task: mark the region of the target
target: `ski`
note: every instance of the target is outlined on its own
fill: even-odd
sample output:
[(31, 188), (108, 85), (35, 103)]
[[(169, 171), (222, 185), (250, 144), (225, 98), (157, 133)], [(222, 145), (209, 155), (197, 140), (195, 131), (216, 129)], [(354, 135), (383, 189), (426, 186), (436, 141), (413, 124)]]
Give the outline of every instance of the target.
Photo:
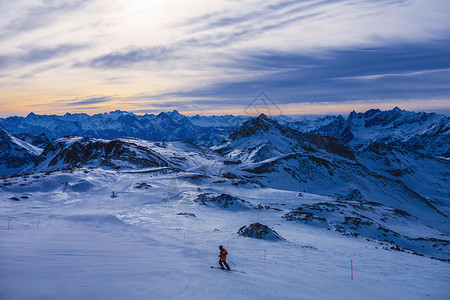
[(211, 266), (211, 268), (218, 269), (225, 271), (229, 271), (238, 272), (243, 274), (247, 274), (245, 272), (232, 269), (229, 270), (224, 268), (213, 266)]

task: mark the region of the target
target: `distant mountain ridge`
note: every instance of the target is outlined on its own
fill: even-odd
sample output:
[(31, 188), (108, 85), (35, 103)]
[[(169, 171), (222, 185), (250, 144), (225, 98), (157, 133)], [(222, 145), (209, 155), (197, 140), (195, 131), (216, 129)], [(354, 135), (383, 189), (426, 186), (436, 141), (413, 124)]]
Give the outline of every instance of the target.
[(340, 116), (328, 124), (321, 126), (311, 131), (320, 135), (335, 137), (347, 142), (352, 148), (356, 150), (368, 145), (375, 140), (388, 144), (401, 143), (404, 147), (434, 156), (450, 157), (450, 117), (433, 113), (426, 113), (424, 112), (418, 113), (405, 111), (397, 107), (388, 111), (382, 111), (378, 109), (372, 109), (363, 113), (357, 113), (353, 110), (346, 120)]
[[(30, 138), (44, 134), (46, 138), (51, 139), (72, 135), (94, 138), (113, 139), (124, 137), (131, 137), (154, 141), (180, 141), (184, 140), (193, 141), (199, 145), (210, 146), (219, 142), (229, 134), (234, 128), (230, 124), (239, 125), (240, 120), (245, 118), (230, 116), (216, 117), (203, 117), (199, 116), (189, 117), (180, 114), (175, 110), (171, 112), (162, 112), (157, 115), (150, 114), (138, 115), (128, 112), (117, 110), (109, 113), (97, 114), (91, 116), (84, 113), (78, 114), (67, 113), (61, 116), (55, 115), (38, 115), (31, 113), (25, 117), (10, 117), (0, 120), (0, 124), (16, 135), (26, 135)], [(205, 122), (203, 118), (207, 118), (209, 122)]]
[[(43, 148), (46, 140), (63, 137), (67, 135), (74, 135), (94, 138), (113, 139), (124, 137), (131, 137), (154, 141), (179, 141), (186, 140), (202, 146), (216, 146), (238, 127), (252, 117), (227, 115), (221, 116), (184, 116), (175, 110), (171, 112), (162, 112), (157, 115), (152, 114), (138, 115), (128, 112), (117, 110), (108, 113), (89, 115), (83, 113), (79, 114), (51, 115), (39, 115), (31, 113), (26, 117), (16, 117), (0, 118), (0, 123), (3, 127), (14, 135)], [(310, 117), (301, 117), (275, 116), (270, 118), (283, 125), (304, 133), (309, 133), (336, 138), (350, 145), (355, 151), (377, 140), (387, 144), (401, 143), (404, 147), (434, 156), (450, 157), (449, 145), (450, 141), (450, 117), (433, 113), (411, 112), (396, 108), (385, 111), (374, 109), (359, 113), (352, 111), (347, 118), (340, 116)]]

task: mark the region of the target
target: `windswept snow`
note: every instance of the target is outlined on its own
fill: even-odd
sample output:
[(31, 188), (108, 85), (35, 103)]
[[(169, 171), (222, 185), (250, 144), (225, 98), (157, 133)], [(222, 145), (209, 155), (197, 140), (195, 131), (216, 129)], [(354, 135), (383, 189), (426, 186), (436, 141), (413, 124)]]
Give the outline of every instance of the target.
[[(234, 186), (230, 180), (215, 178), (184, 176), (178, 174), (121, 172), (98, 169), (81, 169), (77, 171), (64, 171), (5, 179), (2, 183), (2, 199), (0, 203), (0, 298), (9, 299), (69, 298), (150, 299), (346, 299), (444, 299), (448, 297), (450, 277), (448, 263), (404, 252), (383, 250), (391, 246), (360, 238), (346, 237), (335, 231), (328, 231), (316, 226), (284, 220), (281, 216), (304, 203), (316, 203), (327, 200), (326, 196), (257, 187), (251, 184)], [(287, 240), (276, 242), (241, 237), (237, 233), (242, 226), (258, 222), (267, 225)], [(217, 205), (203, 205), (197, 201), (202, 193), (217, 195), (225, 192), (247, 201), (249, 209), (235, 210)], [(217, 264), (219, 243), (228, 248), (231, 267), (246, 273), (230, 272), (209, 268)], [(144, 182), (151, 186), (145, 189), (137, 188), (136, 184)], [(350, 259), (353, 259), (354, 280), (351, 280)], [(37, 185), (51, 188), (39, 191)], [(18, 196), (20, 201), (9, 200), (13, 196)]]

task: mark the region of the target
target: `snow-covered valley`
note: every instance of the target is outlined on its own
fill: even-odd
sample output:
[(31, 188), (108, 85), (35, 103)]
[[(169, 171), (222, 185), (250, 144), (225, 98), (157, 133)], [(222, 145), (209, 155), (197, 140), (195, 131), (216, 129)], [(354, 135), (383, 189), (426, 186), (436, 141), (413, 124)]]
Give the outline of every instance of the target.
[[(287, 191), (256, 187), (251, 184), (236, 186), (229, 180), (219, 183), (199, 182), (181, 174), (164, 174), (159, 171), (142, 173), (83, 169), (73, 172), (55, 172), (48, 175), (41, 173), (27, 178), (19, 177), (8, 179), (8, 191), (3, 190), (1, 204), (1, 299), (35, 299), (62, 298), (85, 299), (103, 298), (118, 299), (191, 299), (206, 298), (229, 299), (381, 299), (446, 299), (449, 291), (449, 264), (445, 262), (394, 250), (386, 250), (390, 245), (342, 235), (338, 232), (315, 226), (284, 220), (282, 216), (302, 203), (316, 203), (325, 201), (327, 197)], [(238, 228), (258, 221), (275, 229), (286, 241), (275, 241), (254, 239), (237, 235)], [(239, 196), (247, 201), (245, 207), (232, 202), (227, 206), (216, 203), (203, 204), (195, 200), (200, 193), (225, 193)], [(246, 273), (210, 269), (210, 265), (217, 265), (218, 244), (223, 244), (228, 250), (232, 268)], [(353, 263), (353, 281), (351, 277), (351, 259)], [(9, 200), (10, 197), (19, 197), (20, 201)], [(270, 208), (257, 209), (258, 204)]]

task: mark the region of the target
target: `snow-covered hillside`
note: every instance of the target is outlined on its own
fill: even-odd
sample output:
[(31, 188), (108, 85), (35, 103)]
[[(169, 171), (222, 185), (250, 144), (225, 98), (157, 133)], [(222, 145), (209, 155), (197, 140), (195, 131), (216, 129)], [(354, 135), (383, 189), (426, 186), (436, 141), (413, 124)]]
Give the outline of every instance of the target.
[[(442, 157), (449, 149), (443, 143), (448, 137), (448, 119), (429, 113), (418, 119), (417, 114), (395, 110), (386, 112), (375, 110), (360, 114), (351, 114), (349, 118), (329, 117), (298, 120), (285, 117), (271, 118), (264, 115), (255, 118), (227, 116), (187, 117), (175, 112), (141, 116), (119, 111), (99, 115), (31, 116), (24, 118), (9, 118), (0, 120), (16, 129), (16, 134), (34, 143), (45, 141), (47, 136), (39, 135), (45, 128), (53, 138), (42, 151), (5, 130), (0, 131), (5, 162), (22, 162), (15, 176), (2, 176), (0, 183), (0, 299), (60, 299), (65, 298), (108, 299), (262, 299), (447, 299), (449, 294), (450, 230), (447, 222), (450, 211), (449, 161)], [(228, 251), (232, 272), (209, 268), (217, 265), (218, 247), (221, 243)], [(427, 145), (414, 150), (413, 142), (422, 138), (428, 137)], [(153, 137), (159, 142), (137, 137), (144, 132)], [(70, 136), (62, 137), (57, 135), (72, 131)], [(214, 147), (205, 147), (214, 140)], [(26, 154), (28, 161), (20, 161)]]
[(419, 113), (406, 111), (396, 107), (394, 109), (386, 111), (382, 111), (378, 109), (373, 109), (363, 113), (351, 112), (346, 120), (341, 117), (336, 119), (329, 123), (313, 130), (313, 132), (322, 135), (335, 137), (349, 143), (354, 149), (358, 149), (367, 145), (371, 142), (375, 140), (387, 143), (400, 143), (405, 147), (411, 150), (416, 150), (434, 156), (440, 156), (449, 157), (450, 131), (450, 117), (433, 113), (427, 113), (423, 112)]
[[(0, 277), (1, 297), (7, 299), (65, 298), (154, 299), (207, 299), (325, 299), (381, 299), (445, 299), (448, 294), (448, 262), (430, 259), (428, 255), (436, 255), (439, 251), (421, 240), (415, 244), (406, 242), (398, 247), (388, 241), (376, 241), (374, 226), (364, 225), (363, 230), (371, 239), (341, 234), (355, 225), (355, 219), (349, 219), (341, 228), (324, 226), (325, 221), (305, 221), (295, 213), (301, 205), (306, 210), (329, 203), (328, 210), (320, 218), (326, 218), (332, 224), (338, 221), (329, 208), (336, 204), (342, 212), (360, 213), (357, 205), (373, 205), (369, 215), (375, 223), (385, 224), (380, 219), (385, 212), (388, 222), (403, 234), (415, 232), (429, 238), (441, 235), (437, 231), (414, 223), (414, 218), (408, 218), (383, 206), (359, 203), (355, 201), (338, 202), (330, 197), (261, 187), (250, 182), (237, 184), (235, 180), (199, 173), (181, 172), (168, 174), (162, 171), (135, 171), (82, 168), (78, 170), (58, 171), (4, 179), (1, 183), (0, 222)], [(257, 222), (266, 225), (276, 231), (284, 240), (276, 241), (243, 237), (238, 234), (240, 228)], [(230, 264), (238, 272), (229, 272), (209, 268), (217, 264), (219, 244), (228, 249)], [(441, 251), (442, 258), (448, 257), (448, 245), (435, 237), (434, 243)], [(421, 249), (426, 246), (425, 256), (410, 254)], [(387, 238), (394, 233), (386, 231)], [(351, 267), (351, 259), (353, 266), (353, 281)]]
[(450, 184), (447, 182), (450, 177), (450, 161), (447, 159), (435, 157), (412, 150), (408, 150), (399, 145), (387, 145), (381, 142), (375, 141), (356, 152), (357, 158), (360, 163), (374, 171), (396, 181), (400, 181), (426, 198), (442, 211), (449, 215), (450, 199)]
[(336, 139), (309, 133), (305, 134), (284, 126), (262, 114), (256, 118), (249, 120), (230, 134), (229, 138), (225, 140), (217, 146), (212, 147), (213, 150), (217, 151), (228, 158), (245, 162), (258, 162), (284, 154), (297, 152), (318, 151), (324, 151), (328, 153), (332, 153), (348, 159), (354, 159), (354, 154), (350, 147)]
[(0, 175), (10, 175), (14, 174), (22, 169), (31, 163), (42, 151), (42, 149), (36, 147), (24, 141), (17, 138), (0, 126)]

